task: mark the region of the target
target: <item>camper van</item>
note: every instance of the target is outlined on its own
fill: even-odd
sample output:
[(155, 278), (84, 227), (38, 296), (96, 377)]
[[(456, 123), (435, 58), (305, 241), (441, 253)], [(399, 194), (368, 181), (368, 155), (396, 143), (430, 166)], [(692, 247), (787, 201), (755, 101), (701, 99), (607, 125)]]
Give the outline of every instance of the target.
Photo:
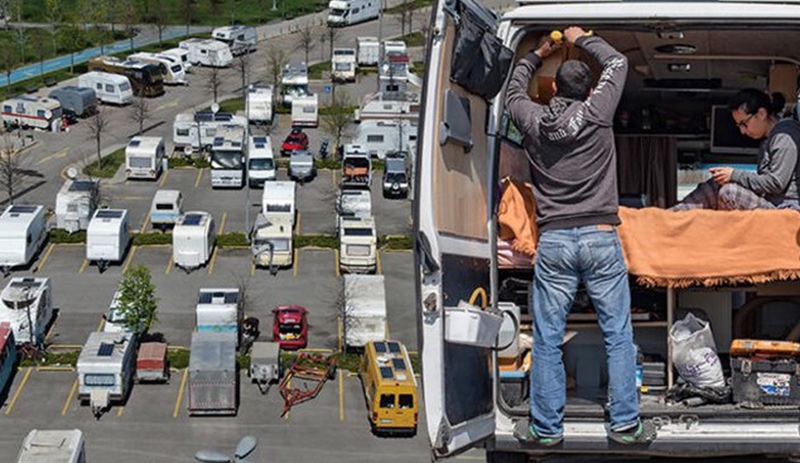
[(211, 170), (211, 188), (239, 188), (244, 186), (247, 157), (248, 140), (246, 138), (246, 129), (238, 126), (228, 126), (218, 129), (212, 145), (210, 154)]
[(276, 216), (283, 216), (288, 217), (293, 228), (295, 224), (296, 214), (296, 183), (293, 181), (273, 181), (264, 183), (264, 189), (262, 197), (262, 213), (268, 218)]
[(93, 71), (82, 74), (78, 77), (78, 88), (89, 88), (94, 90), (97, 98), (100, 102), (118, 105), (124, 105), (132, 103), (134, 95), (132, 89), (129, 78), (125, 76), (106, 72)]
[(359, 373), (366, 399), (371, 427), (375, 434), (416, 434), (419, 405), (416, 379), (406, 346), (399, 341), (387, 340), (385, 341), (371, 341), (365, 344), (360, 366)]
[(233, 61), (233, 56), (230, 49), (226, 43), (211, 39), (207, 39), (191, 38), (180, 42), (179, 47), (188, 50), (188, 61), (194, 65), (200, 65), (210, 67), (227, 67), (231, 65)]
[(55, 211), (56, 215), (56, 228), (63, 229), (71, 233), (81, 230), (86, 230), (91, 217), (97, 207), (99, 200), (98, 182), (94, 180), (76, 179), (67, 179), (57, 194)]
[(334, 27), (342, 27), (367, 21), (378, 18), (380, 14), (381, 0), (331, 0), (328, 5), (329, 13), (327, 21), (329, 26)]
[(30, 265), (36, 254), (40, 252), (47, 238), (47, 220), (45, 207), (41, 205), (12, 205), (7, 207), (0, 217), (0, 269), (5, 276), (13, 267)]
[(225, 43), (228, 45), (233, 56), (238, 56), (256, 51), (257, 42), (256, 29), (250, 26), (240, 25), (234, 25), (215, 28), (212, 32), (212, 38)]
[(154, 228), (159, 228), (163, 229), (175, 225), (182, 214), (182, 209), (183, 197), (180, 191), (176, 190), (157, 190), (152, 201), (150, 211), (150, 222)]
[(244, 301), (238, 288), (200, 288), (196, 308), (196, 329), (200, 332), (230, 332), (236, 334), (238, 341), (243, 315)]
[(78, 384), (78, 400), (85, 404), (89, 404), (94, 415), (98, 417), (114, 403), (124, 403), (132, 387), (135, 370), (136, 347), (137, 343), (134, 336), (126, 333), (92, 332), (89, 336), (81, 351), (76, 364)]
[(293, 127), (316, 127), (319, 125), (318, 104), (318, 94), (310, 94), (303, 96), (296, 96), (292, 99), (291, 106), (292, 107), (291, 120)]
[(263, 86), (251, 86), (248, 89), (247, 96), (246, 115), (250, 123), (261, 124), (271, 126), (273, 121), (273, 103), (274, 101), (273, 86), (269, 85)]
[(356, 144), (348, 144), (344, 146), (344, 152), (342, 160), (342, 178), (341, 182), (342, 189), (370, 189), (372, 176), (372, 165), (370, 155), (363, 146)]
[(52, 321), (54, 313), (52, 301), (52, 288), (49, 278), (13, 277), (8, 283), (0, 295), (2, 302), (0, 309), (0, 323), (8, 322), (14, 332), (14, 337), (17, 344), (31, 343), (38, 346), (43, 343), (47, 328)]
[(344, 216), (339, 218), (339, 225), (338, 229), (340, 245), (339, 258), (339, 266), (342, 273), (374, 273), (377, 268), (377, 234), (373, 217), (366, 218), (351, 216)]
[(308, 71), (306, 63), (303, 62), (299, 63), (287, 63), (281, 73), (281, 83), (280, 87), (283, 95), (282, 104), (290, 107), (295, 97), (302, 97), (310, 94), (309, 90)]
[(288, 267), (293, 265), (293, 227), (291, 218), (286, 215), (272, 214), (269, 218), (260, 213), (256, 218), (253, 228), (251, 240), (251, 250), (254, 257), (254, 263), (257, 267), (270, 268)]
[(189, 73), (191, 72), (192, 64), (188, 59), (189, 55), (189, 51), (184, 48), (176, 47), (161, 52), (160, 54), (175, 58), (183, 67), (185, 72)]
[(91, 263), (96, 263), (102, 273), (109, 263), (120, 263), (124, 259), (130, 240), (128, 211), (124, 209), (98, 209), (88, 225), (86, 237), (86, 259)]
[(94, 114), (97, 110), (97, 94), (93, 88), (85, 88), (73, 86), (66, 86), (51, 91), (48, 97), (57, 101), (61, 104), (62, 110), (65, 115), (73, 115), (77, 117), (86, 117)]
[(33, 128), (55, 131), (61, 130), (62, 107), (59, 101), (51, 98), (42, 98), (30, 96), (18, 96), (20, 97), (11, 98), (2, 102), (2, 119), (5, 127), (10, 128), (20, 128), (24, 129)]
[(332, 68), (331, 71), (333, 80), (340, 82), (355, 82), (356, 78), (357, 63), (356, 58), (356, 49), (352, 48), (334, 48), (331, 64)]
[(270, 136), (249, 136), (248, 163), (248, 167), (247, 171), (248, 177), (248, 182), (250, 187), (262, 187), (266, 181), (271, 181), (276, 179), (276, 170)]
[(365, 96), (359, 108), (355, 110), (354, 118), (357, 122), (374, 119), (383, 120), (395, 120), (404, 119), (415, 121), (419, 119), (420, 95), (418, 92), (379, 92)]
[(26, 435), (15, 463), (87, 463), (87, 458), (83, 434), (80, 429), (66, 430), (43, 430), (33, 429)]
[(177, 58), (159, 54), (146, 52), (138, 52), (128, 56), (128, 60), (141, 62), (158, 66), (163, 66), (164, 73), (164, 83), (171, 85), (187, 85), (186, 74), (183, 65), (179, 62)]
[(387, 153), (401, 151), (415, 151), (417, 138), (417, 126), (415, 122), (407, 120), (392, 121), (386, 120), (365, 120), (358, 125), (357, 132), (353, 139), (352, 143), (361, 146), (370, 156), (385, 159)]
[(183, 269), (188, 273), (206, 264), (211, 256), (215, 241), (215, 232), (214, 221), (210, 213), (199, 211), (190, 211), (180, 217), (173, 230), (173, 260), (175, 265)]
[(357, 62), (358, 66), (377, 66), (380, 60), (380, 43), (376, 37), (357, 37)]
[(161, 173), (163, 168), (163, 160), (165, 157), (165, 150), (164, 141), (162, 137), (134, 136), (128, 143), (125, 149), (125, 154), (126, 178), (140, 178), (156, 180)]
[(157, 97), (164, 94), (163, 82), (166, 71), (166, 67), (162, 64), (155, 65), (133, 60), (123, 60), (109, 56), (99, 56), (89, 60), (88, 67), (89, 71), (98, 71), (111, 73), (125, 76), (129, 78), (134, 95), (146, 97)]
[(228, 113), (204, 111), (194, 113), (190, 112), (176, 114), (173, 126), (173, 144), (176, 150), (193, 151), (203, 150), (210, 151), (219, 130), (225, 127), (235, 126), (246, 128), (248, 123), (246, 118)]

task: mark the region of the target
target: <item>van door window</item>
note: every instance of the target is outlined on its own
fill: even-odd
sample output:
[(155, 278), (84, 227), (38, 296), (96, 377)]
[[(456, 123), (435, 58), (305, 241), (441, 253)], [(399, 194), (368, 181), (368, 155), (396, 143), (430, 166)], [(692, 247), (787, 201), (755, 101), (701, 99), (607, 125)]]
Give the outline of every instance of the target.
[(166, 203), (157, 203), (156, 206), (156, 210), (170, 210), (170, 212), (173, 208), (172, 204)]
[(381, 394), (379, 407), (386, 409), (394, 409), (395, 401), (395, 394)]
[(402, 409), (412, 409), (414, 405), (413, 396), (414, 395), (408, 394), (400, 394), (399, 397), (399, 408)]
[(176, 129), (176, 132), (177, 136), (182, 136), (184, 137), (189, 136), (190, 132), (190, 130), (188, 129)]

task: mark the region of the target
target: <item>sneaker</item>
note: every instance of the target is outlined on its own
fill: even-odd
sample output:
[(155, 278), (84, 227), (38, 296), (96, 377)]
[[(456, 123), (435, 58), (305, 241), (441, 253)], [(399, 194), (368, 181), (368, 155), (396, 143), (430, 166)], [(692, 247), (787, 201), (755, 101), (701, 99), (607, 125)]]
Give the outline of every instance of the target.
[(543, 447), (552, 447), (560, 444), (563, 440), (563, 436), (542, 436), (538, 435), (529, 420), (525, 419), (526, 420), (519, 420), (515, 423), (514, 430), (514, 437), (523, 444), (534, 444)]
[(655, 441), (657, 434), (657, 429), (652, 420), (639, 420), (637, 425), (627, 430), (617, 432), (609, 430), (608, 434), (608, 438), (615, 442), (625, 445), (645, 445)]

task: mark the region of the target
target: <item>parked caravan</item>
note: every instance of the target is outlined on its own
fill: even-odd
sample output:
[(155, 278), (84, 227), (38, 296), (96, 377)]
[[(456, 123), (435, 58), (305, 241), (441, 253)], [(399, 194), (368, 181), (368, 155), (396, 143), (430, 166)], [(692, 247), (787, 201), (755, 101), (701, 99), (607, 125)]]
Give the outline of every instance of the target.
[(4, 275), (8, 274), (13, 267), (29, 265), (41, 250), (47, 238), (47, 220), (45, 207), (41, 205), (9, 205), (0, 216), (0, 269)]
[(242, 25), (234, 25), (230, 26), (226, 26), (213, 29), (212, 34), (212, 38), (222, 42), (228, 45), (233, 56), (238, 56), (256, 51), (257, 41), (256, 29), (254, 27)]
[(19, 354), (14, 337), (13, 331), (9, 322), (2, 322), (0, 325), (0, 392), (8, 393), (10, 385), (13, 381), (14, 373), (18, 367), (17, 363)]
[(311, 181), (316, 175), (316, 168), (314, 164), (314, 157), (308, 150), (296, 150), (291, 152), (288, 171), (288, 175), (290, 179), (300, 182)]
[(291, 106), (292, 102), (295, 97), (302, 97), (310, 94), (308, 84), (308, 70), (305, 62), (299, 63), (290, 63), (285, 65), (281, 75), (281, 83), (280, 87), (282, 92), (282, 102), (284, 106)]
[(229, 332), (193, 332), (191, 341), (190, 360), (188, 370), (188, 413), (193, 416), (198, 415), (236, 415), (238, 407), (238, 372), (236, 360), (236, 346), (237, 342), (235, 333)]
[(249, 187), (262, 187), (266, 181), (271, 181), (276, 179), (276, 171), (274, 159), (274, 154), (269, 136), (249, 136), (248, 163), (247, 174)]
[(358, 109), (355, 110), (354, 117), (356, 122), (373, 119), (384, 120), (397, 120), (401, 119), (415, 121), (419, 119), (420, 95), (418, 92), (378, 92), (366, 96)]
[(78, 88), (89, 88), (94, 90), (97, 98), (100, 102), (119, 105), (124, 105), (132, 103), (134, 96), (130, 81), (126, 76), (104, 72), (95, 71), (82, 74), (78, 77)]
[(357, 63), (356, 58), (356, 49), (352, 48), (334, 48), (331, 63), (332, 67), (331, 71), (333, 80), (340, 82), (355, 82), (356, 78)]
[(237, 344), (240, 336), (240, 328), (243, 318), (244, 301), (238, 288), (200, 288), (196, 308), (196, 329), (200, 332), (230, 332), (236, 334)]
[(89, 222), (99, 202), (99, 197), (98, 182), (94, 180), (67, 179), (59, 191), (56, 198), (56, 228), (63, 229), (71, 233), (81, 230), (86, 230)]
[(272, 85), (256, 86), (251, 85), (248, 89), (247, 96), (246, 115), (250, 123), (261, 124), (269, 126), (273, 123), (273, 107), (274, 97)]
[(295, 96), (292, 101), (291, 105), (292, 109), (292, 127), (317, 127), (319, 123), (318, 108), (318, 94), (310, 94), (303, 96)]
[(236, 126), (246, 128), (248, 124), (247, 118), (228, 113), (204, 111), (194, 113), (190, 112), (176, 114), (173, 126), (173, 144), (176, 150), (182, 149), (186, 151), (197, 151), (201, 150), (210, 151), (219, 130), (225, 127)]
[(9, 322), (14, 332), (14, 337), (17, 344), (30, 343), (38, 346), (43, 342), (47, 327), (52, 322), (54, 311), (52, 300), (52, 288), (49, 278), (12, 277), (0, 295), (2, 302), (0, 309), (0, 322)]
[(386, 325), (387, 317), (384, 279), (384, 275), (369, 275), (347, 274), (344, 278), (345, 317), (343, 321), (345, 348), (363, 348), (368, 341), (382, 341), (386, 339)]
[(338, 217), (359, 217), (366, 218), (372, 216), (371, 209), (371, 194), (369, 190), (363, 189), (342, 189), (337, 199), (336, 208)]
[(164, 76), (164, 83), (172, 85), (186, 85), (187, 83), (185, 70), (176, 57), (146, 52), (138, 52), (128, 56), (128, 60), (141, 62), (158, 66), (163, 66)]
[(20, 128), (24, 129), (33, 128), (55, 131), (60, 131), (62, 124), (62, 108), (59, 101), (51, 98), (42, 98), (31, 96), (20, 96), (8, 99), (2, 102), (2, 111), (1, 115), (5, 127), (10, 128)]
[(125, 149), (125, 155), (126, 177), (129, 179), (134, 178), (157, 179), (163, 169), (163, 161), (165, 158), (165, 149), (163, 137), (134, 136), (128, 143)]
[(186, 73), (190, 73), (193, 65), (189, 60), (189, 51), (184, 48), (176, 47), (161, 52), (160, 54), (176, 58), (183, 67)]
[(166, 67), (162, 64), (155, 65), (133, 60), (123, 60), (109, 56), (100, 56), (89, 60), (88, 65), (89, 71), (99, 71), (112, 73), (128, 77), (130, 81), (134, 95), (146, 97), (157, 97), (164, 94), (163, 82), (166, 71)]
[(339, 217), (339, 225), (338, 229), (340, 245), (339, 258), (339, 266), (341, 273), (374, 273), (377, 268), (377, 235), (374, 218), (370, 217), (366, 218), (351, 216)]
[(378, 92), (409, 92), (408, 88), (410, 68), (410, 58), (406, 55), (392, 52), (386, 56), (379, 66), (378, 85)]
[(357, 64), (360, 66), (377, 66), (380, 60), (380, 43), (376, 37), (357, 37)]
[(180, 42), (179, 47), (188, 50), (188, 61), (194, 65), (200, 65), (210, 67), (227, 67), (231, 65), (233, 61), (233, 56), (230, 49), (226, 43), (211, 39), (207, 39), (191, 38)]
[(375, 434), (416, 434), (419, 406), (416, 378), (406, 346), (398, 341), (388, 340), (386, 341), (371, 341), (366, 343), (360, 366), (359, 373), (366, 399), (371, 427)]
[(400, 151), (414, 152), (416, 150), (417, 132), (416, 122), (407, 120), (392, 121), (382, 120), (365, 120), (359, 124), (352, 143), (360, 146), (373, 157), (384, 159), (388, 153)]
[(213, 250), (215, 239), (215, 232), (214, 221), (210, 213), (199, 211), (193, 211), (186, 213), (178, 219), (173, 231), (173, 259), (175, 265), (185, 270), (187, 273), (206, 264), (210, 258)]
[(289, 218), (293, 229), (295, 224), (296, 212), (296, 182), (292, 181), (274, 181), (265, 183), (262, 198), (262, 213), (268, 218), (276, 216), (284, 216)]
[(239, 188), (244, 186), (248, 143), (246, 136), (246, 129), (238, 126), (226, 126), (218, 129), (210, 152), (211, 174), (211, 188)]
[(395, 155), (390, 154), (386, 158), (383, 179), (383, 193), (384, 197), (408, 197), (409, 185), (408, 156), (404, 153), (398, 153)]
[(28, 433), (23, 442), (15, 463), (87, 463), (84, 435), (79, 429), (67, 430), (43, 430), (33, 429)]
[(327, 21), (329, 26), (334, 27), (342, 27), (367, 21), (378, 18), (380, 14), (381, 0), (331, 0), (328, 5), (329, 10), (330, 9)]
[(65, 115), (73, 115), (77, 117), (86, 117), (95, 114), (97, 110), (97, 94), (93, 88), (84, 88), (73, 86), (66, 86), (51, 91), (48, 97), (57, 101), (61, 104), (62, 110)]
[(130, 240), (128, 211), (124, 209), (98, 209), (88, 225), (86, 237), (86, 259), (91, 263), (96, 263), (101, 272), (105, 270), (109, 263), (120, 263), (124, 259)]
[(407, 46), (405, 42), (401, 40), (384, 40), (381, 45), (381, 57), (383, 61), (387, 60), (389, 56), (393, 54), (398, 55), (407, 55)]
[(258, 214), (254, 224), (251, 239), (251, 251), (253, 255), (254, 263), (257, 267), (268, 268), (272, 270), (293, 265), (293, 225), (289, 215), (272, 214), (269, 218), (262, 214)]
[(78, 389), (78, 401), (89, 404), (94, 415), (98, 417), (108, 409), (113, 403), (124, 403), (130, 391), (135, 370), (135, 359), (136, 343), (135, 336), (124, 333), (92, 332), (83, 347), (77, 361)]
[(150, 211), (150, 222), (153, 227), (163, 229), (175, 225), (182, 214), (182, 209), (183, 197), (180, 191), (176, 190), (157, 190), (152, 201)]
[(372, 167), (370, 155), (362, 145), (356, 144), (348, 144), (344, 146), (344, 152), (342, 160), (342, 189), (370, 189), (372, 176)]

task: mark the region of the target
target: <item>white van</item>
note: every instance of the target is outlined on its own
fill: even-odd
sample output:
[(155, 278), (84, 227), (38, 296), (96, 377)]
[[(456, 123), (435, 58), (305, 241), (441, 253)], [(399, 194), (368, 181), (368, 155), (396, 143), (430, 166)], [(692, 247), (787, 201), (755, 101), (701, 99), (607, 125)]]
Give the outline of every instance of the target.
[(0, 105), (2, 121), (6, 127), (33, 128), (55, 131), (60, 131), (62, 122), (62, 108), (60, 102), (56, 99), (27, 96), (20, 96), (3, 101)]
[(271, 140), (269, 136), (249, 136), (248, 164), (248, 183), (250, 187), (263, 187), (265, 181), (276, 180), (276, 172), (273, 149), (271, 144)]
[(262, 214), (268, 218), (275, 216), (283, 216), (289, 218), (292, 228), (295, 226), (296, 210), (296, 182), (292, 181), (272, 181), (270, 182), (265, 182), (262, 198)]
[(360, 217), (351, 216), (339, 218), (339, 237), (340, 243), (339, 266), (342, 273), (374, 273), (377, 268), (377, 234), (373, 217)]
[[(152, 201), (150, 211), (150, 222), (154, 228), (159, 228), (163, 229), (175, 225), (182, 214), (183, 195), (179, 190), (164, 190), (158, 189), (155, 194)], [(145, 229), (140, 232), (146, 232)]]
[(84, 435), (79, 429), (65, 430), (43, 430), (33, 429), (26, 435), (15, 463), (87, 463)]
[(165, 149), (163, 137), (135, 136), (130, 140), (125, 149), (126, 178), (142, 178), (156, 180), (161, 173), (163, 168), (163, 160), (165, 157)]
[(273, 107), (274, 97), (272, 85), (251, 85), (248, 89), (247, 96), (246, 115), (250, 123), (271, 125), (273, 121)]
[(11, 268), (30, 264), (35, 256), (41, 249), (47, 237), (47, 221), (45, 208), (41, 205), (12, 205), (7, 207), (0, 217), (0, 269), (4, 275), (8, 274)]
[(329, 26), (336, 27), (343, 27), (378, 18), (380, 14), (381, 0), (331, 0), (328, 5), (329, 10), (330, 9), (327, 21)]
[(157, 65), (163, 65), (165, 73), (164, 76), (164, 83), (174, 85), (187, 85), (186, 74), (183, 66), (176, 57), (146, 52), (140, 52), (129, 55), (127, 59)]
[(132, 103), (134, 95), (128, 77), (121, 75), (98, 71), (91, 71), (78, 76), (78, 87), (94, 89), (98, 100), (104, 103), (123, 105)]
[(179, 47), (188, 50), (188, 60), (195, 65), (201, 65), (209, 67), (227, 67), (231, 65), (233, 61), (233, 56), (230, 49), (226, 43), (211, 39), (207, 39), (191, 38), (180, 42)]
[(210, 213), (199, 211), (192, 211), (186, 213), (179, 218), (173, 230), (173, 259), (175, 265), (185, 270), (187, 273), (204, 265), (209, 261), (214, 247), (216, 232), (213, 218)]
[(176, 47), (161, 52), (160, 54), (176, 58), (183, 67), (186, 73), (190, 73), (193, 66), (189, 59), (189, 52), (187, 49)]
[(226, 43), (229, 47), (233, 56), (238, 56), (256, 51), (257, 39), (256, 30), (254, 27), (242, 25), (233, 25), (231, 26), (226, 26), (213, 29), (212, 34), (212, 38), (222, 42)]
[(296, 96), (292, 99), (291, 106), (292, 110), (291, 117), (292, 127), (317, 127), (319, 123), (318, 106), (319, 108), (318, 97), (316, 93), (303, 96)]
[(332, 78), (339, 82), (354, 82), (356, 78), (357, 63), (356, 58), (356, 49), (352, 48), (334, 48), (331, 63)]

